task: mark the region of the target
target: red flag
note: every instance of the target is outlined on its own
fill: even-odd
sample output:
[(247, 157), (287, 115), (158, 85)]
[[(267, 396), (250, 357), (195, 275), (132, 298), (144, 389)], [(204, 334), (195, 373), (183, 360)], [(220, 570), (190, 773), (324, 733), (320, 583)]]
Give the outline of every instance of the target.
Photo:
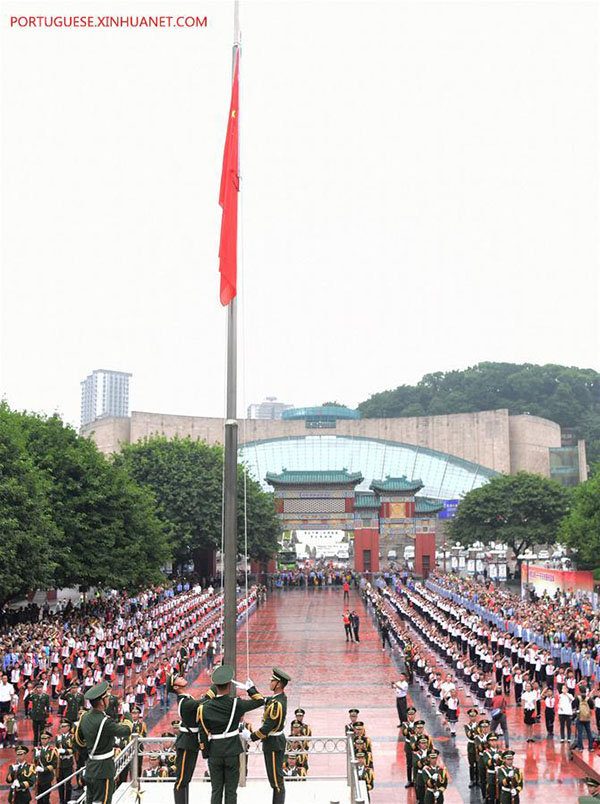
[(239, 150), (238, 127), (239, 101), (239, 50), (236, 56), (230, 109), (224, 153), (219, 202), (223, 210), (219, 254), (221, 280), (220, 285), (220, 300), (222, 305), (227, 305), (236, 295), (237, 273), (237, 227), (239, 180)]

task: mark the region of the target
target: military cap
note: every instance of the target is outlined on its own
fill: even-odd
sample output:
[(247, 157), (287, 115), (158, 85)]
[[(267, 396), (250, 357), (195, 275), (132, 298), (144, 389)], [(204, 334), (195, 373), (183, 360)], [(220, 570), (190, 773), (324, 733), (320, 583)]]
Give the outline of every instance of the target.
[(600, 782), (596, 779), (588, 776), (583, 779), (586, 785), (596, 788), (600, 786)]
[(281, 683), (285, 686), (292, 678), (285, 672), (279, 668), (273, 667), (272, 670), (272, 675), (271, 680), (275, 680)]
[(497, 735), (493, 732), (492, 732), (486, 738), (488, 742), (499, 739), (498, 738)]
[(365, 758), (365, 752), (360, 751), (356, 753), (356, 757), (359, 758)]
[(417, 711), (416, 708), (412, 706), (407, 708), (407, 714), (416, 714)]
[(95, 701), (105, 697), (108, 692), (110, 686), (107, 681), (102, 681), (89, 689), (84, 695), (85, 700)]
[(489, 726), (490, 725), (490, 721), (487, 719), (484, 719), (480, 720), (478, 725), (481, 726), (485, 726), (485, 725)]
[(167, 675), (166, 684), (167, 693), (174, 692), (175, 690), (175, 681), (180, 677), (177, 673), (172, 673)]
[(229, 684), (233, 679), (235, 674), (234, 670), (231, 666), (223, 665), (216, 668), (212, 674), (211, 681), (218, 686), (223, 686)]
[(26, 754), (29, 752), (29, 748), (27, 746), (20, 744), (22, 745), (17, 745), (15, 748), (15, 753), (18, 754)]
[(297, 757), (295, 754), (289, 754), (291, 755), (287, 756), (287, 760), (288, 762), (291, 760), (296, 761)]
[(428, 742), (428, 738), (429, 739), (426, 735), (420, 735), (417, 742), (419, 743), (424, 742)]
[(301, 721), (295, 719), (291, 722), (290, 727), (290, 728), (297, 727), (302, 727), (303, 725), (301, 722)]
[(508, 749), (504, 751), (503, 751), (501, 755), (503, 759), (515, 757), (515, 752), (512, 750)]
[(356, 709), (357, 708), (351, 708), (353, 709), (349, 709), (348, 711), (350, 715), (358, 715), (360, 710)]
[(432, 749), (432, 750), (428, 752), (427, 757), (428, 758), (438, 758), (440, 752), (436, 749)]
[(470, 708), (467, 710), (467, 714), (470, 716), (476, 717), (479, 713), (478, 709), (476, 708)]
[(141, 709), (137, 706), (134, 705), (134, 706), (130, 708), (130, 713), (133, 714), (141, 714)]
[(61, 720), (60, 722), (60, 726), (68, 726), (69, 728), (71, 727), (71, 723), (69, 721), (65, 720)]
[(416, 720), (414, 723), (415, 726), (423, 726), (425, 725), (425, 721), (423, 720)]
[(171, 725), (174, 726), (180, 726), (181, 722), (181, 720), (177, 719), (175, 719), (171, 721)]
[(304, 716), (305, 714), (305, 710), (301, 708), (297, 708), (294, 713), (297, 717), (300, 716)]
[(364, 723), (363, 721), (359, 721), (357, 720), (354, 724), (355, 727), (359, 727), (360, 728), (364, 727)]
[(52, 734), (51, 733), (47, 731), (43, 731), (40, 735), (40, 738), (46, 738), (50, 739), (52, 738)]

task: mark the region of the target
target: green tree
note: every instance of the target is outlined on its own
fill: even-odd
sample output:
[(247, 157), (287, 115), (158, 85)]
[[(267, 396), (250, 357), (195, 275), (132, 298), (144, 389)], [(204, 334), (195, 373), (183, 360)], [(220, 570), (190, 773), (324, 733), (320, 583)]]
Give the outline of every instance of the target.
[(570, 495), (569, 490), (557, 482), (535, 474), (520, 472), (514, 476), (501, 475), (492, 479), (489, 483), (468, 493), (460, 503), (457, 514), (450, 527), (451, 534), (466, 547), (478, 541), (487, 545), (491, 542), (503, 543), (511, 547), (517, 557), (535, 544), (550, 544), (555, 541), (560, 523), (568, 512)]
[(57, 535), (46, 493), (47, 485), (44, 475), (35, 466), (28, 455), (22, 430), (4, 401), (0, 406), (0, 603), (13, 596), (26, 594), (29, 590), (45, 586), (51, 580), (54, 567), (51, 545)]
[[(205, 549), (220, 549), (221, 539), (223, 448), (187, 438), (169, 440), (159, 435), (141, 442), (125, 446), (122, 452), (114, 457), (115, 464), (125, 469), (136, 482), (150, 489), (158, 502), (158, 514), (170, 535), (175, 561), (181, 564), (192, 559), (197, 567)], [(248, 519), (248, 543), (249, 555), (254, 558), (262, 558), (276, 553), (278, 528), (271, 497), (263, 492), (255, 481), (246, 476), (246, 495)], [(244, 551), (244, 468), (238, 466), (238, 552)]]
[(600, 567), (600, 472), (596, 472), (592, 478), (574, 489), (572, 493), (572, 502), (569, 514), (562, 522), (559, 533), (559, 540), (574, 551), (580, 567), (586, 569)]
[(483, 362), (467, 369), (427, 374), (415, 386), (405, 385), (375, 394), (358, 405), (363, 417), (395, 417), (446, 414), (508, 408), (510, 414), (528, 413), (553, 420), (562, 426), (574, 428), (578, 437), (586, 440), (589, 461), (600, 460), (600, 374), (594, 370), (550, 364), (544, 365)]

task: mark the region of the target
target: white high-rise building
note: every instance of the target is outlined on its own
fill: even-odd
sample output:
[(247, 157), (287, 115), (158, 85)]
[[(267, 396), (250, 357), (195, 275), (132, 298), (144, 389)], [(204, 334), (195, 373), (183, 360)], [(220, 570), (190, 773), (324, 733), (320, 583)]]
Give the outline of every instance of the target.
[(288, 409), (293, 407), (293, 405), (278, 402), (276, 397), (268, 397), (261, 403), (254, 403), (249, 405), (247, 411), (248, 419), (274, 420), (281, 419), (283, 410)]
[(107, 417), (129, 417), (129, 379), (132, 375), (130, 373), (100, 369), (94, 371), (81, 382), (81, 423), (82, 427), (100, 418)]

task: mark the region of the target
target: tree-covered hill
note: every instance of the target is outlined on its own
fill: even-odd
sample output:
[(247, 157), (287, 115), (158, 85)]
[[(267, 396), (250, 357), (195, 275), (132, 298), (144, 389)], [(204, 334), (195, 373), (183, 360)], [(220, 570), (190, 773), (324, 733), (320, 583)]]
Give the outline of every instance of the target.
[(573, 428), (577, 437), (586, 439), (589, 462), (600, 461), (600, 374), (593, 370), (549, 364), (544, 365), (483, 362), (467, 369), (427, 374), (415, 385), (402, 385), (393, 390), (376, 393), (357, 407), (365, 418), (437, 415), (507, 408), (510, 414), (528, 413), (550, 419), (565, 427)]

